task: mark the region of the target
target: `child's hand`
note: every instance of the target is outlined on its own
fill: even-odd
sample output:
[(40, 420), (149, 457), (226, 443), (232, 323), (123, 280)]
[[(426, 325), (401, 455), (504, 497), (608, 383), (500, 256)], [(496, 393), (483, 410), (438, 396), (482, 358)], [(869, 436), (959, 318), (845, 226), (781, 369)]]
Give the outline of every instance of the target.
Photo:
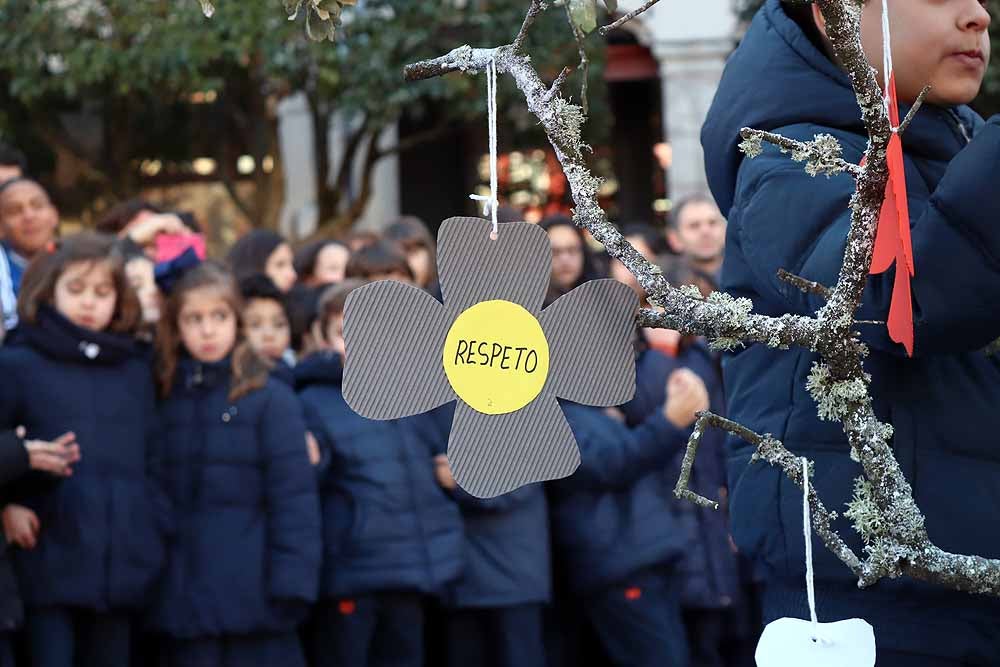
[(4, 533), (8, 542), (19, 546), (24, 549), (31, 550), (36, 546), (37, 538), (40, 528), (40, 523), (37, 516), (31, 509), (18, 505), (11, 504), (6, 506), (3, 511), (2, 517)]
[(311, 432), (307, 431), (306, 434), (306, 446), (307, 452), (311, 465), (315, 466), (319, 465), (321, 458), (321, 453), (318, 442), (315, 437)]
[(124, 232), (133, 242), (140, 246), (147, 246), (152, 244), (160, 234), (167, 234), (178, 235), (191, 233), (178, 215), (166, 213), (168, 214), (153, 214), (144, 216), (141, 220), (130, 225)]
[(29, 440), (25, 442), (25, 447), (28, 452), (30, 468), (34, 470), (44, 471), (58, 476), (67, 477), (72, 474), (71, 465), (80, 460), (80, 451), (79, 446), (76, 442), (74, 433), (68, 432), (51, 442), (36, 440)]
[(696, 419), (696, 412), (709, 409), (709, 401), (706, 386), (699, 376), (687, 368), (679, 368), (671, 373), (667, 381), (667, 398), (664, 408), (664, 413), (668, 420), (680, 429), (688, 428)]
[(457, 485), (451, 471), (447, 456), (443, 453), (434, 457), (435, 473), (436, 478), (440, 486), (445, 489), (450, 491), (454, 489)]
[(604, 409), (605, 414), (611, 418), (621, 423), (625, 423), (626, 419), (622, 411), (616, 407), (609, 407)]

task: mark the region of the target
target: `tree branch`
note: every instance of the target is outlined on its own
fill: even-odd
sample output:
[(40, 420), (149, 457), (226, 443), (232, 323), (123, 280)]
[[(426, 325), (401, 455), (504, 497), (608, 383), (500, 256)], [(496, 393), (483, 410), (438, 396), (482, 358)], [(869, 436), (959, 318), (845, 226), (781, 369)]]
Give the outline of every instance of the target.
[(804, 293), (810, 293), (821, 297), (828, 300), (832, 294), (831, 289), (816, 282), (808, 280), (790, 273), (783, 269), (779, 269), (778, 274), (778, 278), (792, 285)]
[(927, 84), (920, 94), (897, 129), (897, 133), (901, 135), (905, 132), (912, 120), (923, 104), (927, 96), (931, 90), (931, 86)]
[(564, 6), (567, 20), (574, 37), (580, 59), (579, 69), (582, 75), (581, 94), (581, 104), (584, 116), (589, 115), (588, 91), (589, 61), (587, 57), (584, 42), (585, 36), (581, 30), (574, 22), (568, 2)]
[[(337, 172), (334, 182), (334, 187), (342, 190), (346, 190), (349, 177), (354, 166), (355, 158), (357, 151), (365, 137), (370, 132), (370, 125), (369, 118), (366, 116), (354, 132), (352, 132), (344, 146), (344, 151)], [(321, 184), (325, 187), (329, 187), (327, 184)]]
[(568, 77), (573, 71), (571, 67), (567, 66), (560, 71), (546, 95), (547, 101), (550, 101), (560, 95), (562, 87)]
[(647, 10), (657, 3), (660, 0), (647, 0), (638, 8), (624, 15), (613, 22), (612, 23), (602, 27), (599, 30), (602, 35), (606, 35), (609, 32), (620, 27), (626, 23)]
[[(790, 313), (777, 318), (753, 314), (751, 301), (716, 292), (705, 299), (686, 288), (675, 289), (663, 278), (662, 271), (643, 258), (609, 222), (596, 197), (601, 181), (592, 175), (583, 156), (588, 147), (582, 141), (583, 110), (558, 95), (558, 86), (545, 87), (529, 58), (510, 45), (485, 50), (462, 46), (441, 57), (407, 66), (405, 76), (410, 82), (456, 71), (477, 74), (494, 58), (499, 73), (509, 73), (544, 130), (565, 173), (575, 203), (574, 222), (586, 230), (633, 273), (654, 309), (641, 310), (636, 319), (641, 326), (662, 327), (708, 337), (713, 347), (725, 349), (751, 342), (781, 348), (796, 346), (818, 353), (822, 359), (814, 364), (807, 387), (815, 401), (821, 418), (841, 422), (853, 455), (864, 469), (867, 508), (881, 519), (882, 533), (869, 535), (868, 558), (863, 563), (830, 527), (834, 514), (826, 510), (812, 488), (808, 498), (816, 530), (828, 548), (850, 568), (863, 586), (903, 574), (962, 590), (1000, 595), (1000, 560), (945, 553), (929, 541), (922, 513), (888, 443), (893, 429), (876, 418), (869, 392), (870, 378), (861, 364), (869, 352), (852, 331), (871, 263), (876, 229), (888, 178), (886, 151), (892, 132), (879, 84), (861, 48), (860, 21), (854, 0), (815, 0), (823, 13), (836, 58), (844, 65), (854, 88), (869, 139), (864, 168), (843, 161), (839, 144), (831, 135), (818, 135), (812, 142), (798, 142), (770, 133), (745, 128), (743, 148), (750, 158), (760, 153), (762, 140), (774, 143), (804, 164), (810, 175), (849, 173), (857, 179), (843, 261), (835, 287), (822, 293), (828, 299), (813, 317)], [(716, 416), (702, 415), (702, 428), (712, 423), (757, 445), (756, 457), (778, 467), (795, 483), (802, 487), (801, 461), (770, 435), (760, 436), (742, 426)], [(602, 29), (604, 33), (654, 5), (653, 1)], [(698, 446), (686, 454), (688, 475)], [(865, 531), (855, 520), (855, 527), (865, 536)], [(679, 490), (685, 496), (686, 482)]]
[(703, 434), (715, 415), (709, 412), (702, 411), (697, 413), (698, 418), (694, 426), (692, 434), (688, 442), (685, 454), (682, 460), (680, 474), (674, 492), (675, 498), (688, 500), (702, 507), (718, 510), (720, 506), (718, 502), (706, 498), (690, 490), (690, 478), (699, 445)]
[(812, 142), (803, 142), (765, 131), (744, 128), (740, 131), (744, 141), (740, 146), (744, 153), (753, 158), (760, 153), (761, 142), (765, 141), (779, 147), (783, 153), (790, 153), (793, 160), (806, 163), (806, 171), (812, 175), (824, 174), (828, 176), (843, 172), (847, 172), (857, 177), (863, 173), (863, 167), (846, 161), (840, 157), (842, 150), (838, 142), (833, 136), (825, 134), (816, 135)]
[(394, 145), (388, 148), (377, 150), (376, 159), (377, 159), (407, 151), (433, 140), (446, 135), (452, 127), (451, 123), (446, 122), (438, 124), (434, 127), (411, 134), (400, 140)]
[(545, 4), (542, 0), (531, 0), (530, 6), (520, 29), (512, 45), (513, 50), (517, 52), (523, 52), (523, 46), (529, 30), (532, 25), (540, 14), (547, 8)]
[(239, 210), (252, 224), (256, 222), (256, 218), (253, 210), (236, 189), (236, 184), (230, 172), (220, 160), (218, 172), (220, 179), (230, 198)]
[[(687, 446), (681, 467), (681, 471), (674, 493), (677, 498), (690, 500), (701, 506), (718, 509), (718, 503), (708, 500), (689, 490), (690, 476), (700, 439), (707, 428), (716, 427), (737, 436), (756, 447), (752, 462), (762, 460), (782, 470), (800, 489), (803, 483), (801, 458), (790, 453), (781, 443), (769, 434), (762, 436), (739, 424), (710, 412), (700, 412)], [(860, 578), (864, 573), (864, 567), (858, 557), (831, 526), (837, 514), (826, 509), (815, 490), (814, 485), (810, 485), (808, 497), (814, 532), (820, 537), (826, 547)]]

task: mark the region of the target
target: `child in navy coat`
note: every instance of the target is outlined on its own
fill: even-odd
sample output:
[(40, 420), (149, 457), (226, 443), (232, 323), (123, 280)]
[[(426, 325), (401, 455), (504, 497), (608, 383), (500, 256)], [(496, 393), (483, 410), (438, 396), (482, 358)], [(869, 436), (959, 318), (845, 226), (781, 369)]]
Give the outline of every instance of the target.
[(55, 252), (36, 259), (25, 274), (19, 305), (21, 325), (12, 343), (0, 351), (0, 428), (24, 427), (30, 438), (51, 439), (72, 431), (83, 455), (71, 478), (30, 476), (5, 493), (7, 500), (21, 507), (8, 507), (4, 515), (14, 542), (21, 545), (14, 558), (27, 608), (27, 631), (32, 663), (45, 667), (81, 665), (128, 666), (130, 659), (130, 614), (145, 604), (164, 561), (164, 538), (170, 523), (169, 513), (150, 475), (158, 460), (151, 440), (155, 421), (155, 391), (148, 357), (132, 336), (140, 319), (139, 305), (126, 280), (121, 260), (113, 249), (113, 239), (86, 233), (65, 240)]
[[(989, 57), (989, 4), (975, 0), (907, 0), (888, 3), (896, 88), (903, 118), (928, 83), (927, 100), (901, 135), (914, 273), (908, 291), (913, 323), (913, 356), (888, 336), (886, 325), (861, 324), (855, 328), (871, 353), (864, 359), (875, 416), (894, 427), (890, 443), (935, 545), (950, 553), (1000, 557), (996, 502), (1000, 494), (1000, 466), (994, 434), (1000, 429), (1000, 364), (981, 350), (1000, 334), (1000, 240), (996, 166), (1000, 161), (1000, 116), (985, 122), (967, 105), (980, 90)], [(812, 315), (826, 303), (817, 294), (801, 292), (776, 277), (779, 268), (825, 285), (835, 285), (843, 263), (856, 182), (849, 174), (815, 179), (773, 145), (751, 161), (739, 151), (741, 127), (755, 127), (806, 142), (823, 133), (838, 140), (846, 161), (857, 165), (869, 144), (851, 79), (832, 53), (825, 21), (814, 4), (767, 0), (726, 66), (702, 132), (707, 181), (729, 225), (720, 287), (733, 296), (751, 299), (757, 313)], [(976, 596), (901, 577), (859, 590), (856, 575), (814, 539), (815, 594), (827, 619), (862, 617), (874, 627), (880, 666), (996, 664), (1000, 643), (1000, 599)], [(848, 454), (850, 447), (840, 422), (821, 420), (806, 383), (819, 357), (804, 348), (781, 350), (758, 344), (725, 353), (722, 364), (729, 418), (759, 433), (770, 433), (791, 451), (814, 462), (813, 486), (827, 507), (842, 508), (850, 501), (862, 469)], [(754, 446), (731, 435), (727, 441), (733, 538), (762, 581), (765, 622), (785, 616), (808, 618), (800, 493), (778, 468), (751, 464)], [(867, 278), (856, 320), (887, 321), (897, 268)], [(877, 70), (882, 68), (882, 3), (870, 0), (857, 6), (863, 48)], [(854, 552), (862, 555), (865, 544), (845, 516), (832, 524)]]
[(666, 466), (685, 446), (697, 411), (709, 406), (705, 386), (694, 373), (680, 368), (668, 378), (667, 402), (630, 430), (619, 413), (571, 403), (562, 404), (581, 453), (581, 465), (572, 476), (548, 483), (555, 555), (569, 589), (613, 664), (641, 667), (685, 667), (688, 663), (687, 641), (681, 616), (680, 597), (671, 573), (688, 541), (683, 527), (675, 519), (671, 493), (664, 489), (655, 471)]
[(321, 301), (321, 324), (330, 351), (314, 353), (294, 368), (310, 430), (317, 436), (323, 450), (321, 490), (324, 556), (320, 588), (321, 601), (313, 621), (312, 651), (318, 667), (415, 666), (423, 664), (423, 595), (438, 595), (460, 575), (462, 564), (462, 525), (459, 510), (435, 479), (434, 456), (440, 447), (440, 428), (431, 414), (385, 421), (368, 420), (353, 412), (342, 396), (343, 308), (348, 294), (359, 282), (349, 280)]
[(455, 404), (450, 404), (433, 411), (441, 429), (440, 453), (436, 458), (438, 481), (458, 502), (462, 514), (465, 540), (465, 564), (462, 576), (451, 587), (446, 601), (449, 606), (447, 640), (448, 663), (453, 667), (472, 665), (487, 667), (544, 667), (545, 647), (543, 637), (543, 611), (552, 594), (548, 508), (543, 484), (528, 485), (494, 498), (480, 499), (466, 492), (454, 481), (445, 453)]
[[(4, 531), (6, 540), (0, 547), (0, 667), (14, 667), (13, 634), (23, 623), (23, 605), (19, 592), (11, 558), (11, 548), (15, 545), (32, 549), (35, 543), (37, 517), (27, 508), (19, 508), (15, 515), (5, 514)], [(36, 441), (25, 441), (18, 431), (8, 431), (0, 434), (0, 488), (16, 480), (30, 471), (41, 471), (60, 477), (72, 475), (72, 465), (79, 460), (79, 447), (75, 441), (75, 434), (67, 433), (52, 442)]]
[[(727, 496), (723, 447), (726, 433), (717, 429), (709, 429), (703, 434), (689, 481), (689, 489), (724, 504), (719, 510), (698, 507), (686, 500), (672, 500), (688, 540), (688, 545), (676, 570), (691, 648), (692, 663), (701, 667), (718, 667), (725, 664), (724, 652), (733, 644), (734, 629), (733, 616), (739, 596), (739, 581), (736, 556), (731, 548), (724, 500)], [(669, 357), (640, 343), (642, 350), (637, 360), (637, 389), (634, 399), (621, 408), (629, 426), (635, 426), (661, 407), (666, 399), (666, 379), (676, 368), (689, 368), (705, 383), (709, 399), (709, 410), (724, 415), (725, 403), (717, 364), (704, 339), (681, 335), (676, 357)], [(676, 485), (684, 452), (679, 451), (669, 466), (658, 472), (664, 493), (671, 493)]]
[(170, 545), (165, 579), (150, 613), (151, 626), (165, 637), (162, 655), (164, 667), (281, 665), (295, 667), (305, 664), (296, 631), (316, 593), (320, 556), (320, 521), (315, 478), (304, 448), (305, 428), (298, 402), (290, 387), (269, 377), (269, 365), (239, 339), (238, 317), (242, 307), (234, 278), (221, 268), (209, 262), (188, 270), (170, 291), (157, 339), (161, 431), (164, 439), (163, 483), (176, 509), (177, 535)]

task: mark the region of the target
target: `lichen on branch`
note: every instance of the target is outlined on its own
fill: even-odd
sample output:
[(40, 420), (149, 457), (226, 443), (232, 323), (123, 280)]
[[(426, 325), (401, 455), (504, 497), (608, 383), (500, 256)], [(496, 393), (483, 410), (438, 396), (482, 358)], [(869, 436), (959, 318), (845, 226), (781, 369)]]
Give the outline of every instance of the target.
[[(795, 347), (816, 353), (819, 357), (806, 386), (816, 403), (819, 417), (840, 421), (850, 447), (844, 454), (860, 462), (864, 475), (846, 512), (866, 541), (866, 558), (862, 561), (830, 526), (837, 514), (826, 509), (812, 484), (807, 497), (816, 536), (858, 577), (858, 586), (869, 586), (883, 578), (905, 575), (965, 591), (1000, 595), (1000, 559), (946, 553), (930, 541), (923, 516), (890, 445), (892, 427), (876, 418), (869, 390), (871, 379), (862, 366), (869, 349), (858, 340), (855, 318), (871, 264), (876, 228), (888, 178), (886, 150), (893, 131), (878, 83), (861, 47), (860, 6), (856, 0), (814, 0), (822, 11), (836, 57), (850, 77), (869, 138), (864, 167), (843, 161), (840, 145), (829, 135), (817, 135), (812, 141), (803, 142), (745, 127), (740, 147), (749, 160), (761, 154), (765, 140), (788, 152), (811, 176), (849, 174), (857, 181), (850, 203), (851, 223), (836, 285), (830, 288), (784, 271), (782, 278), (802, 290), (821, 295), (825, 302), (813, 316), (790, 312), (777, 317), (756, 314), (750, 301), (718, 292), (708, 297), (669, 285), (660, 269), (641, 256), (608, 220), (596, 197), (601, 182), (593, 176), (583, 156), (590, 149), (582, 142), (583, 110), (562, 98), (560, 90), (568, 72), (565, 68), (550, 86), (545, 86), (524, 50), (525, 34), (546, 5), (534, 0), (514, 43), (489, 49), (460, 46), (444, 56), (406, 66), (404, 75), (410, 82), (460, 71), (472, 75), (482, 72), (491, 58), (496, 62), (498, 73), (510, 75), (545, 132), (564, 171), (573, 196), (575, 224), (585, 229), (634, 275), (652, 307), (638, 312), (639, 326), (668, 328), (706, 337), (716, 349), (756, 343), (779, 349)], [(720, 428), (756, 446), (754, 459), (777, 467), (798, 487), (803, 485), (801, 460), (770, 434), (758, 435), (746, 427), (707, 412), (698, 419), (684, 459), (676, 493), (705, 507), (717, 504), (690, 491), (687, 486), (700, 438), (706, 428)], [(657, 3), (651, 0), (605, 28), (614, 28)], [(912, 113), (897, 131), (904, 131)]]

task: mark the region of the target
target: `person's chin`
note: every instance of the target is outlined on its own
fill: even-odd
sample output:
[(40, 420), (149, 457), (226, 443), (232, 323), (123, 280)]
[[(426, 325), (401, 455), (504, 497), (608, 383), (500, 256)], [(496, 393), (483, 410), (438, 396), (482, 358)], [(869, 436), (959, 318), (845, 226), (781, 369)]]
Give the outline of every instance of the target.
[(91, 317), (77, 317), (69, 319), (78, 327), (92, 331), (98, 331), (97, 321)]
[(980, 93), (983, 82), (983, 76), (972, 74), (968, 70), (952, 73), (936, 88), (932, 88), (927, 101), (937, 106), (943, 107), (956, 106), (971, 103)]
[(212, 363), (220, 361), (226, 356), (224, 349), (220, 346), (204, 346), (199, 349), (199, 354), (198, 356), (201, 361), (208, 363)]

